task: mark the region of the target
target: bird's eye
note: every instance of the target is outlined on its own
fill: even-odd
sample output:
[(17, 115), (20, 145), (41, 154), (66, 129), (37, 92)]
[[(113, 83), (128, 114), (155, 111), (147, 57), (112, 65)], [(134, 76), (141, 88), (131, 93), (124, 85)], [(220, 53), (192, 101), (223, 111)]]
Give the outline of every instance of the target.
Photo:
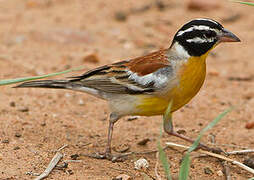
[(214, 32), (212, 31), (208, 31), (203, 35), (207, 38), (210, 38), (215, 36)]

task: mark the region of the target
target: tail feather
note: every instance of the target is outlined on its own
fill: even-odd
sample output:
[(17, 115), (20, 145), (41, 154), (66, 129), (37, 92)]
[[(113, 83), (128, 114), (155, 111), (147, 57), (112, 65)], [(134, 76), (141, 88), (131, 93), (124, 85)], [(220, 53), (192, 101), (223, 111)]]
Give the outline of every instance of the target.
[(64, 89), (68, 89), (68, 88), (70, 85), (70, 81), (68, 80), (40, 80), (38, 81), (34, 81), (26, 82), (14, 87), (15, 88), (25, 88), (29, 87), (40, 88), (49, 88)]

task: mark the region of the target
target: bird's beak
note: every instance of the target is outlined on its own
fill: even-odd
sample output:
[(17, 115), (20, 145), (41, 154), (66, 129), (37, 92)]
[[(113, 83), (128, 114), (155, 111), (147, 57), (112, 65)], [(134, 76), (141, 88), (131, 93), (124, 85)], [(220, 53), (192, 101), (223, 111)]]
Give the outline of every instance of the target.
[(238, 37), (228, 30), (227, 29), (223, 29), (221, 35), (219, 35), (219, 41), (222, 42), (239, 42), (241, 41)]

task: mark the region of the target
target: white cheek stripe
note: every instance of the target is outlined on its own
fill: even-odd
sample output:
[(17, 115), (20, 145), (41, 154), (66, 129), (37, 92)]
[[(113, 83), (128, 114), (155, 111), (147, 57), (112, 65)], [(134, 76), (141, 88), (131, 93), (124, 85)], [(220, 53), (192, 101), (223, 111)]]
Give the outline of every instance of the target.
[(185, 41), (192, 43), (190, 42), (199, 43), (210, 43), (214, 41), (214, 38), (205, 39), (198, 37), (196, 37), (192, 39), (188, 39)]
[(185, 30), (181, 31), (180, 30), (177, 34), (177, 36), (181, 36), (183, 34), (187, 32), (190, 32), (194, 30), (214, 30), (215, 32), (215, 29), (213, 29), (207, 26), (201, 25), (199, 26), (193, 26)]

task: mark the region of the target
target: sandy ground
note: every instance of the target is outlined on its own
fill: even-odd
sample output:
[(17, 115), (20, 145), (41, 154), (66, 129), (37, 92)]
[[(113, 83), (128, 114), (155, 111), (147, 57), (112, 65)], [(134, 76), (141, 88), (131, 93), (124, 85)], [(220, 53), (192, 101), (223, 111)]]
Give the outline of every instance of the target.
[[(25, 1), (15, 0), (4, 1), (0, 0), (0, 55), (1, 79), (40, 75), (64, 70), (70, 68), (84, 66), (84, 70), (67, 75), (80, 74), (85, 71), (101, 65), (142, 55), (155, 50), (168, 47), (174, 34), (180, 26), (190, 19), (198, 17), (208, 17), (218, 20), (227, 28), (239, 36), (243, 42), (232, 44), (223, 44), (216, 48), (207, 60), (207, 76), (205, 84), (197, 96), (186, 106), (174, 114), (174, 123), (177, 130), (184, 130), (187, 136), (195, 138), (200, 130), (221, 112), (232, 105), (236, 108), (203, 137), (202, 141), (208, 144), (214, 138), (217, 145), (225, 150), (229, 151), (243, 147), (250, 148), (254, 146), (254, 130), (245, 128), (246, 123), (253, 121), (254, 94), (253, 73), (254, 64), (253, 57), (254, 35), (253, 28), (254, 8), (229, 2), (220, 2), (220, 7), (209, 11), (195, 11), (187, 9), (184, 1), (163, 1), (166, 6), (162, 8), (156, 4), (154, 0), (130, 0), (126, 1), (112, 0), (103, 1), (65, 0), (29, 0)], [(60, 90), (38, 89), (14, 89), (9, 86), (2, 86), (0, 98), (0, 179), (33, 179), (32, 173), (40, 173), (45, 169), (58, 148), (65, 144), (69, 146), (62, 150), (64, 154), (63, 160), (70, 160), (72, 155), (82, 153), (90, 153), (103, 151), (106, 145), (107, 121), (109, 111), (104, 101), (83, 93)], [(68, 168), (60, 170), (54, 170), (47, 179), (90, 179), (97, 180), (111, 179), (121, 174), (126, 174), (135, 179), (141, 179), (145, 177), (144, 173), (134, 169), (134, 161), (141, 157), (146, 158), (151, 165), (145, 173), (155, 178), (154, 170), (156, 162), (155, 154), (128, 157), (124, 162), (113, 163), (106, 160), (97, 160), (85, 157), (78, 157), (81, 162), (68, 163)], [(127, 117), (119, 121), (114, 128), (113, 147), (120, 150), (122, 146), (130, 146), (129, 151), (144, 151), (155, 150), (160, 127), (162, 122), (161, 117), (142, 117), (129, 122)], [(225, 179), (219, 174), (223, 169), (222, 163), (215, 158), (194, 158), (190, 171), (190, 179)], [(184, 152), (169, 148), (166, 152), (171, 166), (171, 172), (175, 177), (179, 171), (179, 163)], [(229, 164), (232, 179), (243, 179), (250, 178), (251, 174)], [(187, 144), (181, 140), (165, 135), (161, 138), (163, 143), (168, 141)], [(98, 56), (98, 61), (87, 61), (85, 57), (91, 54)], [(230, 156), (242, 162), (252, 154), (239, 156)], [(142, 146), (137, 143), (147, 138), (151, 139), (146, 145)], [(159, 167), (160, 176), (164, 177), (163, 169)]]

